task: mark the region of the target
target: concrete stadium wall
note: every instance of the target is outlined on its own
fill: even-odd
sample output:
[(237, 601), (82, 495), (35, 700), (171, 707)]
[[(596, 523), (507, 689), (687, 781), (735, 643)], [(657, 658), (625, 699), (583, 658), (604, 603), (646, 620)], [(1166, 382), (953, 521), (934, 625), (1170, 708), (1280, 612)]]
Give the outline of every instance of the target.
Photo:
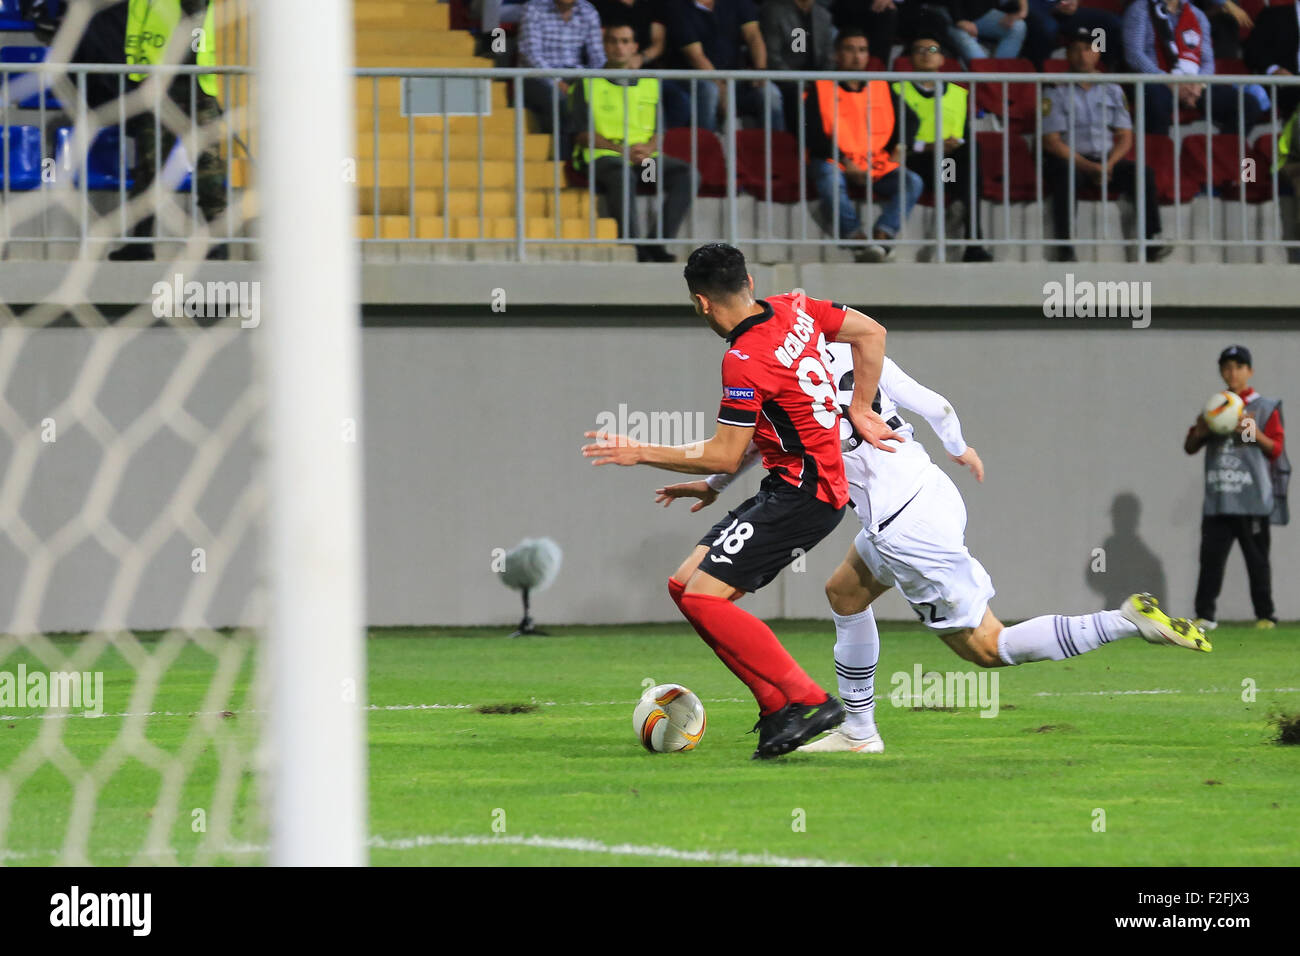
[[(713, 520), (757, 483), (758, 473), (747, 476), (710, 510), (693, 516), (680, 504), (666, 511), (653, 504), (653, 490), (672, 475), (650, 469), (592, 468), (577, 451), (600, 413), (680, 411), (693, 429), (697, 411), (711, 432), (722, 344), (703, 328), (680, 324), (642, 327), (376, 327), (364, 332), (365, 409), (360, 432), (365, 458), (370, 623), (375, 624), (509, 624), (518, 618), (519, 602), (492, 571), (493, 552), (529, 536), (550, 535), (564, 548), (564, 566), (556, 584), (533, 601), (540, 622), (625, 622), (674, 618), (662, 582)], [(949, 396), (989, 470), (983, 486), (944, 460), (969, 504), (969, 546), (995, 577), (995, 611), (1008, 618), (1094, 608), (1138, 588), (1162, 591), (1176, 608), (1188, 608), (1196, 577), (1201, 468), (1180, 447), (1185, 428), (1216, 383), (1212, 359), (1226, 342), (1242, 340), (1256, 352), (1260, 390), (1291, 399), (1300, 362), (1300, 335), (1283, 331), (1133, 330), (1110, 329), (891, 330), (889, 351), (909, 372)], [(206, 547), (213, 593), (187, 620), (221, 625), (247, 619), (259, 572), (255, 527), (223, 541), (220, 531), (251, 481), (256, 431), (242, 426), (197, 503), (189, 532), (170, 534), (145, 563), (127, 618), (132, 627), (159, 627), (173, 623), (192, 584), (191, 548)], [(76, 426), (38, 449), (17, 513), (43, 538), (82, 514), (101, 451), (90, 430)], [(84, 628), (102, 614), (111, 583), (110, 539), (91, 536), (57, 560), (45, 588), (38, 621), (45, 631)], [(142, 536), (194, 458), (176, 429), (163, 428), (130, 464), (107, 513), (127, 537)], [(7, 400), (31, 428), (38, 425), (86, 359), (90, 336), (78, 330), (49, 330), (31, 338), (8, 384)], [(179, 333), (153, 329), (123, 345), (96, 403), (111, 424), (123, 428), (158, 396), (180, 353)], [(849, 514), (833, 536), (748, 604), (761, 615), (825, 617), (822, 581), (848, 547), (856, 526)], [(248, 386), (248, 336), (235, 334), (219, 347), (184, 407), (208, 428), (226, 418)], [(1300, 617), (1292, 581), (1300, 561), (1300, 535), (1294, 527), (1274, 530), (1274, 579), (1281, 616)], [(10, 620), (19, 588), (33, 571), (25, 555), (6, 538), (0, 553), (0, 615)], [(1250, 617), (1242, 562), (1233, 556), (1220, 616)], [(1132, 494), (1140, 504), (1140, 518), (1111, 527), (1116, 496)], [(909, 618), (907, 607), (891, 595), (878, 606), (881, 618)], [(1088, 571), (1097, 547), (1106, 548), (1107, 573)], [(14, 442), (6, 440), (0, 459), (11, 482)], [(922, 422), (919, 435), (932, 453), (942, 452)]]
[[(368, 618), (372, 624), (510, 625), (519, 618), (519, 601), (492, 570), (493, 554), (529, 536), (551, 535), (565, 550), (558, 582), (533, 602), (541, 624), (675, 620), (663, 581), (714, 519), (756, 485), (761, 475), (746, 476), (706, 513), (654, 506), (653, 489), (675, 477), (652, 469), (592, 468), (578, 450), (602, 412), (679, 412), (711, 433), (723, 344), (685, 311), (678, 269), (591, 272), (551, 265), (522, 283), (520, 266), (478, 275), (463, 267), (430, 280), (429, 269), (367, 275), (360, 438), (365, 456)], [(1235, 271), (1236, 297), (1261, 304), (1172, 322), (1164, 312), (1145, 330), (1114, 319), (1051, 322), (1024, 310), (1042, 287), (1038, 272), (952, 268), (926, 286), (903, 265), (889, 270), (813, 268), (789, 276), (776, 267), (754, 269), (761, 289), (805, 285), (853, 302), (903, 303), (868, 307), (890, 326), (889, 352), (913, 375), (950, 397), (989, 470), (984, 486), (945, 461), (969, 506), (968, 544), (994, 576), (996, 612), (1007, 619), (1112, 606), (1130, 590), (1151, 589), (1188, 612), (1196, 578), (1202, 465), (1181, 452), (1182, 436), (1204, 398), (1219, 385), (1213, 361), (1223, 345), (1239, 341), (1253, 348), (1260, 391), (1285, 398), (1297, 433), (1300, 330), (1290, 272), (1280, 269), (1272, 285)], [(140, 563), (140, 579), (121, 616), (133, 628), (254, 622), (260, 567), (256, 527), (229, 521), (253, 485), (257, 424), (238, 417), (252, 383), (249, 367), (257, 332), (8, 330), (0, 334), (8, 369), (0, 421), (0, 618), (12, 622), (20, 595), (39, 594), (33, 616), (42, 631), (83, 629), (102, 619), (112, 588), (119, 537), (86, 510), (91, 478), (106, 462), (100, 441), (154, 404), (166, 423), (128, 464), (103, 513), (126, 540), (141, 540), (194, 463), (192, 439), (226, 421), (232, 436), (182, 529), (162, 536)], [(821, 584), (848, 547), (856, 527), (850, 514), (833, 536), (747, 604), (759, 615), (826, 617)], [(93, 403), (104, 419), (93, 428), (59, 425), (57, 443), (31, 441), (86, 364), (93, 340), (114, 353)], [(1281, 617), (1300, 618), (1293, 582), (1300, 560), (1300, 528), (1274, 528), (1274, 583)], [(105, 275), (91, 293), (107, 312), (142, 302), (150, 273), (125, 267)], [(212, 354), (181, 402), (160, 400), (166, 382), (181, 373), (182, 336), (201, 335)], [(1219, 615), (1226, 619), (1251, 617), (1242, 559), (1233, 554)], [(22, 547), (24, 523), (42, 540), (71, 527), (46, 576)], [(57, 275), (28, 268), (6, 287), (6, 302), (34, 302)], [(1188, 269), (1187, 284), (1202, 282), (1202, 300), (1234, 301), (1224, 273)], [(511, 280), (511, 310), (492, 314), (486, 282)], [(891, 595), (877, 605), (881, 618), (911, 619), (907, 606)], [(191, 549), (207, 548), (208, 574), (196, 592)], [(1106, 574), (1090, 572), (1094, 548), (1106, 548)], [(922, 422), (918, 434), (933, 455), (942, 450)], [(451, 291), (431, 310), (435, 280)], [(650, 301), (655, 308), (629, 314), (628, 302)]]
[[(367, 483), (371, 618), (376, 623), (508, 623), (518, 617), (518, 601), (491, 573), (491, 553), (527, 536), (550, 535), (564, 548), (564, 567), (554, 587), (534, 599), (534, 615), (543, 622), (624, 622), (675, 618), (663, 581), (729, 501), (736, 504), (761, 476), (754, 472), (707, 511), (692, 516), (681, 503), (665, 511), (653, 503), (653, 490), (672, 475), (647, 468), (593, 468), (577, 451), (601, 411), (703, 411), (710, 422), (717, 403), (721, 343), (701, 328), (455, 329), (367, 331)], [(998, 589), (994, 610), (1007, 619), (1112, 606), (1132, 590), (1158, 590), (1177, 608), (1189, 609), (1196, 581), (1202, 466), (1180, 449), (1185, 430), (1217, 383), (1213, 361), (1224, 344), (1244, 338), (1258, 357), (1258, 386), (1272, 395), (1293, 388), (1300, 363), (1300, 334), (1111, 329), (1057, 331), (891, 331), (889, 351), (913, 375), (949, 396), (989, 471), (982, 486), (944, 459), (968, 504), (968, 544), (989, 570)], [(804, 573), (787, 572), (748, 604), (759, 615), (827, 617), (821, 584), (852, 541), (853, 516), (809, 555)], [(1300, 616), (1292, 581), (1300, 558), (1300, 533), (1294, 527), (1274, 529), (1275, 590), (1283, 617)], [(1251, 617), (1242, 562), (1233, 556), (1219, 615), (1225, 619)], [(1139, 522), (1112, 526), (1112, 506), (1120, 495), (1134, 495), (1140, 504)], [(911, 618), (911, 611), (892, 594), (877, 609), (882, 618)], [(1107, 573), (1090, 573), (1094, 548), (1106, 548)], [(943, 451), (922, 421), (919, 435), (933, 455)]]

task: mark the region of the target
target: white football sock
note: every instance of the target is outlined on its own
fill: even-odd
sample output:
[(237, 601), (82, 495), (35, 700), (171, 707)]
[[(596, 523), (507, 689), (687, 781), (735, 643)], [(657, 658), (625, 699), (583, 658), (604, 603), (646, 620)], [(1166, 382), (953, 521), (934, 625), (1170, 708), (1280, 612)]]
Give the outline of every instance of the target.
[(834, 650), (834, 658), (840, 697), (847, 713), (845, 721), (839, 729), (849, 736), (859, 739), (869, 738), (877, 732), (874, 717), (874, 676), (880, 650), (879, 634), (872, 610), (868, 607), (864, 612), (846, 616), (833, 612), (837, 638)]
[(1114, 640), (1138, 635), (1138, 628), (1130, 622), (1116, 609), (1085, 615), (1070, 616), (1056, 615), (1041, 616), (1003, 629), (998, 639), (998, 651), (1000, 659), (1011, 665), (1044, 660), (1063, 660), (1095, 649)]

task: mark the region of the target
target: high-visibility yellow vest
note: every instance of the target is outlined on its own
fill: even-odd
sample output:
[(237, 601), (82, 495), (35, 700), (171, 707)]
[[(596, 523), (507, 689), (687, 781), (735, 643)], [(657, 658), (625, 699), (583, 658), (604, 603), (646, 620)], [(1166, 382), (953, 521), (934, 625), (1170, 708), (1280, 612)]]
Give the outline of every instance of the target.
[[(146, 64), (155, 65), (163, 62), (163, 55), (173, 34), (184, 17), (180, 0), (130, 0), (125, 38), (126, 64)], [(189, 39), (185, 47), (192, 49), (197, 39), (196, 64), (202, 66), (216, 65), (215, 48), (215, 5), (209, 0), (206, 14), (200, 35)], [(198, 86), (206, 93), (215, 97), (219, 92), (216, 74), (201, 74), (198, 79)], [(129, 74), (132, 81), (142, 81), (147, 74)]]
[(1273, 170), (1280, 170), (1287, 162), (1292, 152), (1293, 142), (1297, 137), (1297, 133), (1300, 132), (1300, 110), (1296, 110), (1286, 123), (1276, 141), (1276, 157)]
[[(595, 134), (608, 140), (625, 141), (629, 146), (649, 143), (655, 136), (657, 106), (659, 98), (659, 80), (642, 76), (633, 84), (622, 86), (603, 78), (583, 79), (583, 94), (592, 116)], [(621, 150), (603, 148), (589, 149), (575, 144), (574, 158), (585, 165), (602, 156), (622, 156)], [(586, 127), (574, 131), (580, 134)], [(626, 115), (626, 140), (624, 121)], [(626, 113), (624, 96), (626, 91)]]
[(819, 108), (825, 133), (837, 146), (841, 158), (840, 167), (845, 169), (845, 160), (858, 169), (869, 172), (873, 180), (879, 179), (899, 166), (884, 148), (892, 133), (895, 121), (893, 103), (888, 84), (883, 81), (868, 81), (858, 92), (837, 88), (838, 83), (828, 80), (815, 81)]
[[(933, 95), (926, 96), (909, 81), (893, 84), (894, 91), (900, 94), (905, 102), (919, 118), (919, 125), (913, 137), (914, 141), (933, 143), (935, 139), (935, 100)], [(943, 135), (945, 139), (954, 138), (963, 138), (964, 128), (967, 117), (968, 90), (955, 83), (949, 82), (945, 84), (942, 100)]]

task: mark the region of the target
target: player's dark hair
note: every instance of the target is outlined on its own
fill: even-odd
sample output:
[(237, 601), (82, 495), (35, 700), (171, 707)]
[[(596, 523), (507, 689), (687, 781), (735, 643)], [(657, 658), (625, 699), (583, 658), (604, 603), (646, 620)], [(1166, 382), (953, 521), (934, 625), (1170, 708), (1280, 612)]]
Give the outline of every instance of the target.
[(838, 50), (846, 39), (854, 37), (859, 37), (865, 40), (869, 39), (864, 29), (857, 26), (847, 26), (840, 30), (835, 39), (834, 43), (834, 47)]
[(703, 295), (711, 299), (722, 299), (742, 293), (748, 289), (748, 272), (743, 253), (735, 247), (724, 243), (709, 243), (694, 250), (689, 257), (683, 272), (689, 290), (692, 295)]

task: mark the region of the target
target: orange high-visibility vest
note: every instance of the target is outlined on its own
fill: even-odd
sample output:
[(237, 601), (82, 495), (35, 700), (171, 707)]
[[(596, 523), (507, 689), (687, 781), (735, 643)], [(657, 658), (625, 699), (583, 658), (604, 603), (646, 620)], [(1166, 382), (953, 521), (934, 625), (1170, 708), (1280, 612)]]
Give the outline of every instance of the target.
[[(870, 172), (873, 181), (896, 169), (898, 165), (884, 148), (894, 129), (895, 114), (889, 85), (883, 81), (869, 81), (861, 90), (854, 92), (839, 88), (835, 81), (819, 80), (816, 85), (823, 126), (826, 136), (838, 144), (842, 170), (847, 164)], [(838, 109), (838, 129), (836, 129), (835, 109)]]

